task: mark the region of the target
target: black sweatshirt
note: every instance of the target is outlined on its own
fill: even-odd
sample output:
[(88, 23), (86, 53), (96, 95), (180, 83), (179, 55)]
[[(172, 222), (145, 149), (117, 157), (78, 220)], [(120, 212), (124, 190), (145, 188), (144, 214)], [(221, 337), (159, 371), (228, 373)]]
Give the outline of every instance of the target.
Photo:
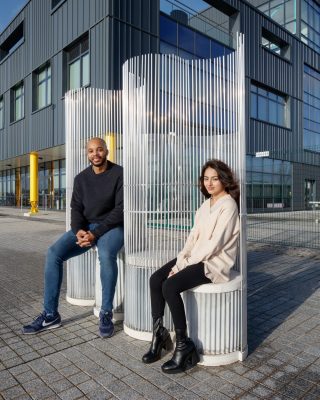
[(117, 226), (123, 226), (123, 168), (107, 160), (107, 170), (99, 174), (95, 174), (91, 166), (84, 170), (75, 177), (72, 197), (71, 202), (71, 229), (75, 234), (81, 229), (87, 231), (89, 223), (96, 223), (100, 224), (95, 229), (91, 231), (97, 239), (105, 233)]

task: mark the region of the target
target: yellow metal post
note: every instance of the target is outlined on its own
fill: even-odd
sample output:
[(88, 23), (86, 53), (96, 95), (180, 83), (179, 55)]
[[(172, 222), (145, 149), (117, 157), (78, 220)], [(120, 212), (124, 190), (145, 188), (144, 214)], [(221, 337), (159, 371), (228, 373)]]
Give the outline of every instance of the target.
[(30, 206), (31, 204), (30, 214), (34, 214), (38, 212), (38, 154), (37, 152), (33, 152), (31, 153), (30, 154)]
[(112, 162), (116, 162), (116, 135), (113, 133), (107, 133), (105, 139), (107, 145), (108, 151), (109, 149), (108, 160), (110, 160)]

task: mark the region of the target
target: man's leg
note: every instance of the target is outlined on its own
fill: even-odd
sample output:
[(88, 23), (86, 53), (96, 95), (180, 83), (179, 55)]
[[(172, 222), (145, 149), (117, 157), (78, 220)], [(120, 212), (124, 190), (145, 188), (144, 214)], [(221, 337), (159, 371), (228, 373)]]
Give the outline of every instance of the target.
[(123, 246), (124, 242), (124, 234), (123, 227), (116, 227), (99, 238), (97, 242), (99, 260), (100, 262), (100, 274), (102, 289), (102, 309), (104, 313), (108, 312), (112, 312), (113, 306), (113, 301), (118, 274), (117, 255)]
[(63, 276), (63, 262), (71, 258), (82, 254), (89, 250), (89, 247), (81, 248), (77, 243), (77, 236), (70, 230), (61, 236), (48, 250), (46, 259), (45, 270), (44, 295), (44, 309), (47, 314), (54, 315), (58, 310), (59, 297)]
[(35, 334), (48, 329), (52, 329), (61, 326), (61, 318), (58, 312), (58, 306), (60, 291), (63, 275), (63, 262), (70, 258), (84, 253), (90, 249), (88, 247), (82, 248), (76, 244), (77, 239), (75, 235), (72, 231), (68, 231), (56, 242), (48, 249), (45, 268), (44, 297), (44, 311), (30, 324), (23, 327), (22, 332), (25, 334)]

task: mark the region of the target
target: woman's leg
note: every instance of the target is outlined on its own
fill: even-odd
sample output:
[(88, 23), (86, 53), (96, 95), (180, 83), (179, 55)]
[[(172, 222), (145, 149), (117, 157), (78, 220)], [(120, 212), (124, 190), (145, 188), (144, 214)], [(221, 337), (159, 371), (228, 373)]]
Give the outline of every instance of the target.
[(152, 363), (160, 359), (162, 348), (169, 350), (172, 344), (169, 332), (163, 325), (163, 318), (165, 303), (162, 293), (162, 284), (167, 278), (169, 273), (176, 262), (176, 259), (174, 259), (155, 272), (150, 278), (150, 284), (151, 300), (153, 323), (153, 333), (150, 347), (147, 353), (143, 355), (142, 360), (145, 363)]
[(204, 269), (204, 265), (202, 262), (197, 264), (188, 266), (184, 269), (175, 274), (166, 280), (162, 285), (162, 293), (165, 300), (167, 302), (171, 312), (175, 328), (176, 329), (186, 330), (186, 319), (184, 305), (180, 293), (184, 291), (203, 284), (212, 282), (211, 280), (205, 276)]
[(168, 277), (168, 275), (172, 268), (176, 263), (176, 259), (173, 259), (166, 264), (154, 273), (152, 275), (150, 278), (150, 288), (151, 302), (152, 316), (154, 320), (164, 315), (165, 301), (162, 293), (162, 289), (163, 283)]
[(204, 266), (202, 262), (188, 267), (168, 278), (163, 284), (163, 295), (169, 306), (173, 319), (176, 335), (176, 345), (172, 359), (163, 364), (161, 368), (163, 372), (171, 374), (181, 372), (196, 365), (200, 359), (195, 345), (191, 339), (187, 337), (186, 326), (186, 320), (184, 306), (180, 293), (186, 290), (202, 284), (212, 282), (204, 275)]

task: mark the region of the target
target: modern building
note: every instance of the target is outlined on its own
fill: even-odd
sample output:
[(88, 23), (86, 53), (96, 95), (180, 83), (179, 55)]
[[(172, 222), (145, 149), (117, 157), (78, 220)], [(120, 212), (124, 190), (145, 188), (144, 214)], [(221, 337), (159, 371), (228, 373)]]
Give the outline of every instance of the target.
[(30, 0), (0, 35), (0, 204), (15, 206), (27, 205), (29, 195), (29, 154), (36, 151), (39, 156), (39, 206), (62, 209), (65, 205), (64, 96), (68, 90), (83, 87), (121, 89), (121, 65), (130, 57), (147, 53), (172, 53), (188, 59), (214, 57), (228, 54), (234, 50), (236, 31), (244, 33), (246, 50), (246, 84), (247, 174), (248, 212), (308, 209), (320, 196), (320, 5), (314, 0), (275, 0), (271, 1), (214, 0)]

